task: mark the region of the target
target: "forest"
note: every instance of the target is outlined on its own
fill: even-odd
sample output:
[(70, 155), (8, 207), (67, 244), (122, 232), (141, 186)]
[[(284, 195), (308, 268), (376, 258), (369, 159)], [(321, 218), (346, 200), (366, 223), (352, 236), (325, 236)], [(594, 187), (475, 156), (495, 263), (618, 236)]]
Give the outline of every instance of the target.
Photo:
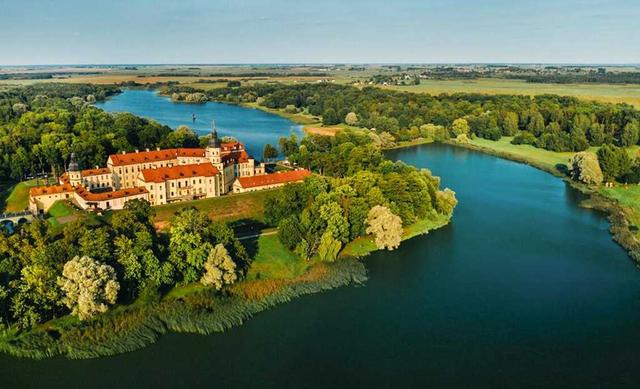
[(173, 132), (170, 127), (127, 113), (109, 114), (91, 105), (121, 91), (117, 87), (79, 84), (55, 84), (51, 83), (10, 89), (0, 92), (0, 181), (17, 181), (32, 175), (45, 173), (56, 176), (62, 173), (71, 153), (75, 153), (81, 166), (87, 168), (104, 165), (109, 155), (123, 151), (143, 150), (147, 148), (196, 147), (200, 141), (194, 132), (185, 128)]
[[(580, 100), (576, 98), (556, 95), (522, 96), (518, 95), (444, 94), (436, 96), (386, 90), (372, 87), (358, 88), (351, 86), (320, 83), (316, 84), (287, 85), (273, 84), (214, 89), (206, 92), (210, 99), (235, 103), (256, 102), (264, 107), (297, 111), (320, 117), (325, 125), (344, 124), (366, 128), (384, 144), (423, 138), (442, 140), (460, 137), (479, 137), (497, 141), (504, 136), (513, 137), (512, 143), (529, 145), (557, 152), (583, 151), (593, 146), (627, 147), (637, 145), (640, 139), (640, 111), (627, 104), (611, 104)], [(624, 171), (618, 172), (614, 178), (628, 182), (638, 174), (629, 174), (640, 169), (638, 161), (632, 161)], [(169, 92), (196, 92), (191, 88), (173, 86), (168, 88)]]

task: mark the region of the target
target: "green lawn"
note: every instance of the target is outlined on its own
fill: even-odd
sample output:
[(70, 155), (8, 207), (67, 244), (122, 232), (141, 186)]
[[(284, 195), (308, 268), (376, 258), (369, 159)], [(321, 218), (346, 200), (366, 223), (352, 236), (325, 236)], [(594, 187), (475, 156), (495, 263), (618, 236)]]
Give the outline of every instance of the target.
[(158, 206), (153, 208), (156, 214), (154, 221), (158, 227), (163, 228), (167, 226), (173, 216), (182, 209), (189, 207), (194, 207), (204, 212), (213, 220), (221, 220), (229, 222), (245, 219), (249, 219), (259, 222), (263, 222), (264, 203), (265, 199), (272, 193), (281, 189), (270, 189), (261, 191), (228, 195), (212, 198), (186, 202), (182, 202)]
[[(640, 227), (640, 185), (630, 185), (628, 186), (618, 186), (611, 188), (601, 188), (600, 193), (606, 197), (614, 199), (625, 209), (625, 214), (629, 222), (636, 227)], [(635, 235), (640, 238), (640, 231), (636, 231)]]
[(277, 233), (272, 235), (260, 236), (258, 240), (258, 248), (255, 257), (247, 275), (247, 279), (289, 279), (294, 278), (304, 273), (312, 263), (299, 258), (280, 243)]
[(61, 228), (62, 225), (82, 218), (86, 220), (89, 225), (99, 224), (98, 216), (94, 214), (80, 210), (68, 201), (61, 200), (54, 203), (48, 211), (48, 218), (46, 219), (49, 224), (55, 228)]
[(503, 137), (498, 141), (494, 141), (481, 138), (477, 138), (469, 140), (468, 144), (484, 151), (508, 158), (530, 163), (535, 166), (538, 166), (548, 171), (558, 172), (557, 165), (566, 165), (574, 153), (572, 152), (555, 152), (534, 147), (530, 145), (517, 145), (511, 144), (513, 137)]
[(25, 181), (15, 184), (7, 184), (1, 187), (0, 196), (0, 209), (4, 212), (13, 212), (26, 210), (28, 207), (28, 203), (29, 189), (33, 187), (43, 185), (45, 180), (28, 180), (30, 181)]

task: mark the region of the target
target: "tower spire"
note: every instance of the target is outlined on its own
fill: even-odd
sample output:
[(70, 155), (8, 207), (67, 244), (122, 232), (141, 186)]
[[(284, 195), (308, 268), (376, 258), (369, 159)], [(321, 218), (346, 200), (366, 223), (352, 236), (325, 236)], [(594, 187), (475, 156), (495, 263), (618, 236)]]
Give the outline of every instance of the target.
[(76, 156), (74, 152), (72, 152), (70, 156), (70, 162), (68, 166), (68, 171), (71, 172), (76, 172), (80, 170), (79, 167), (79, 165), (76, 160)]
[(218, 148), (220, 147), (220, 142), (218, 138), (217, 130), (216, 125), (214, 120), (212, 120), (211, 125), (212, 129), (211, 133), (211, 137), (209, 143), (209, 147)]

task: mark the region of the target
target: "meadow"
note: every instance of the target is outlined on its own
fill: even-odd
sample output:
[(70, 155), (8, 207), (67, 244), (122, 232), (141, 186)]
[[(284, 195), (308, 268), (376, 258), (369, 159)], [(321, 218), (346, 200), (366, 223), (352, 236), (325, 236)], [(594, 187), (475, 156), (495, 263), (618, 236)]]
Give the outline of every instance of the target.
[(640, 85), (608, 84), (560, 84), (530, 83), (519, 80), (493, 79), (459, 80), (421, 80), (420, 85), (398, 86), (382, 86), (383, 88), (418, 93), (427, 93), (436, 95), (443, 93), (472, 93), (493, 94), (526, 95), (554, 94), (558, 95), (573, 96), (585, 100), (592, 100), (609, 103), (627, 103), (640, 108)]

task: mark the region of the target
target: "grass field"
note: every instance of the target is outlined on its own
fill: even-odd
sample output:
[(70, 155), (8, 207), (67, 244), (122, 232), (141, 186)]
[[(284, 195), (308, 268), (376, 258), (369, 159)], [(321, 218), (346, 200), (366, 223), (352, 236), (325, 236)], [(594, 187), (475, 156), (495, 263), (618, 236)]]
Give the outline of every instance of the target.
[(572, 96), (587, 100), (593, 100), (610, 103), (628, 103), (640, 108), (640, 85), (608, 84), (555, 84), (529, 83), (519, 80), (489, 79), (478, 79), (476, 80), (422, 80), (420, 85), (404, 86), (384, 86), (384, 88), (417, 93), (426, 93), (433, 94), (462, 92), (463, 93), (504, 94), (529, 95), (552, 94)]
[(513, 137), (503, 137), (498, 141), (494, 141), (481, 138), (477, 138), (471, 139), (468, 143), (475, 148), (499, 154), (506, 154), (513, 157), (509, 159), (516, 159), (522, 162), (528, 162), (545, 170), (558, 172), (557, 165), (566, 165), (574, 153), (572, 152), (555, 152), (542, 149), (527, 145), (517, 145), (511, 144)]
[(258, 238), (258, 248), (255, 256), (247, 275), (247, 279), (290, 279), (301, 275), (307, 270), (311, 263), (299, 258), (282, 245), (276, 233), (272, 235), (263, 235)]
[(44, 185), (45, 181), (41, 179), (33, 179), (35, 180), (24, 181), (16, 184), (12, 183), (5, 186), (0, 186), (0, 212), (14, 212), (26, 210), (28, 206), (29, 189), (36, 186)]
[(174, 215), (181, 210), (188, 207), (194, 207), (201, 211), (205, 212), (212, 220), (230, 222), (245, 219), (261, 222), (263, 221), (264, 201), (268, 195), (280, 189), (262, 190), (261, 191), (230, 195), (193, 201), (176, 203), (153, 207), (156, 214), (154, 221), (159, 229), (166, 228)]
[[(618, 186), (611, 188), (604, 188), (600, 189), (600, 193), (606, 197), (617, 200), (619, 205), (624, 209), (626, 217), (630, 224), (637, 228), (640, 227), (640, 185), (630, 185), (628, 186)], [(634, 235), (638, 238), (640, 238), (640, 230), (635, 230)]]

